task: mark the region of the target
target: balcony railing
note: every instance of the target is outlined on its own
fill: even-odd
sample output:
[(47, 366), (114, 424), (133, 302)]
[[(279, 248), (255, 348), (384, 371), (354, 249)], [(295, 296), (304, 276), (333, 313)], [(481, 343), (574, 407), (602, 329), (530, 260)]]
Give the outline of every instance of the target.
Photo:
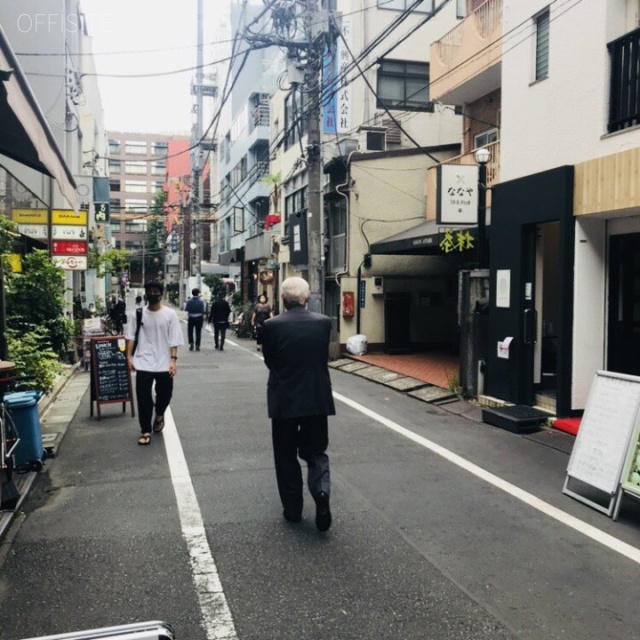
[(260, 105), (252, 110), (250, 118), (250, 132), (257, 127), (268, 127), (270, 123), (270, 110), (269, 105)]
[[(504, 0), (487, 0), (485, 2), (439, 40), (431, 45), (431, 97), (437, 99), (444, 97), (501, 60), (502, 10)], [(489, 91), (496, 87), (489, 87)]]

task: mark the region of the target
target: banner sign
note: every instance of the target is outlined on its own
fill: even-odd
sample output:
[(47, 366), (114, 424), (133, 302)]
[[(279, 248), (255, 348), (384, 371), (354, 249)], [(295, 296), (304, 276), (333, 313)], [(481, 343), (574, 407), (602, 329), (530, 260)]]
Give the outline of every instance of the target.
[(52, 224), (59, 225), (87, 225), (87, 210), (81, 210), (77, 213), (73, 210), (52, 210)]
[(95, 202), (94, 205), (95, 215), (95, 219), (97, 223), (105, 223), (109, 222), (110, 218), (110, 202)]

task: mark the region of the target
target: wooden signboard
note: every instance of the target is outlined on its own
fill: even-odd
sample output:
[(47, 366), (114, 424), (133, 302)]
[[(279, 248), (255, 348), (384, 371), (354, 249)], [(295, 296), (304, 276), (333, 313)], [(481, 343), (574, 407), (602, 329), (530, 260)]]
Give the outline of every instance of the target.
[(126, 403), (131, 402), (131, 414), (135, 417), (135, 412), (133, 400), (131, 376), (126, 359), (126, 342), (124, 336), (105, 336), (91, 338), (91, 411), (89, 415), (93, 416), (93, 406), (96, 402), (98, 419), (101, 419), (101, 405), (106, 404), (122, 403), (122, 412), (126, 412)]
[[(621, 495), (620, 484), (623, 467), (628, 452), (632, 434), (637, 427), (640, 398), (640, 377), (603, 371), (599, 371), (593, 380), (584, 413), (569, 462), (563, 492), (610, 516), (613, 514)], [(568, 488), (572, 479), (579, 481), (591, 489), (576, 491)], [(596, 499), (596, 491), (609, 503), (604, 507)]]

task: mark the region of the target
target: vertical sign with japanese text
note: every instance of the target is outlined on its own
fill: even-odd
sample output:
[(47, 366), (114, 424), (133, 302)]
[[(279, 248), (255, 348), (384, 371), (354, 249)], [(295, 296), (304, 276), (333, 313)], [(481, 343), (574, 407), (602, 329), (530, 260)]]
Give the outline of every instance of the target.
[(438, 192), (436, 219), (438, 224), (449, 225), (475, 225), (478, 221), (478, 165), (441, 164), (437, 166)]

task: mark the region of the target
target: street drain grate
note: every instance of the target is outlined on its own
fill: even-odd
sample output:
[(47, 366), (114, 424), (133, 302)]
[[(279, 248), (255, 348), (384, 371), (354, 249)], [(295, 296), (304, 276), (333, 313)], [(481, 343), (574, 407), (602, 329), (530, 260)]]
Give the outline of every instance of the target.
[(568, 454), (571, 454), (573, 446), (575, 442), (575, 437), (562, 432), (550, 429), (543, 429), (537, 432), (529, 434), (523, 434), (522, 437), (550, 447)]

